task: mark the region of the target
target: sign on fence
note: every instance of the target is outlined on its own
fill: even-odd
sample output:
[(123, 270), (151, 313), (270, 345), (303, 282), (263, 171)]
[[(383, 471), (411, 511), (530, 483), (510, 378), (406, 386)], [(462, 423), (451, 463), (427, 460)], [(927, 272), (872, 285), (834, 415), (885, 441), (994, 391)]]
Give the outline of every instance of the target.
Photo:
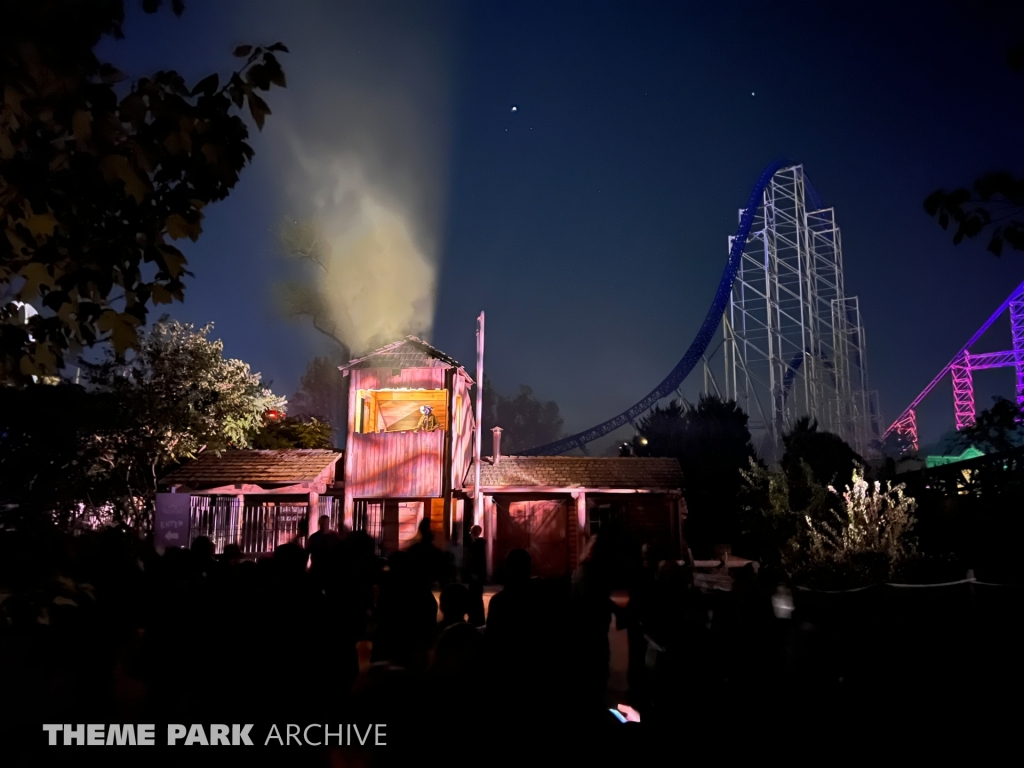
[(164, 493), (158, 493), (156, 497), (156, 504), (154, 526), (154, 545), (166, 547), (173, 546), (185, 548), (189, 546), (190, 503), (191, 499), (190, 494)]

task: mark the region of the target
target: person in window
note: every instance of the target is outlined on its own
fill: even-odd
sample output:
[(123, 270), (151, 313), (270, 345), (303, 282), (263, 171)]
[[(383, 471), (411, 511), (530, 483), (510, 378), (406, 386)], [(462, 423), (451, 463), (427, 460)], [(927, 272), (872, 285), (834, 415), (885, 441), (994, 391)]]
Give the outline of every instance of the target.
[(431, 406), (424, 405), (419, 408), (421, 416), (415, 430), (416, 432), (423, 431), (429, 432), (436, 431), (440, 426), (437, 417), (433, 415)]

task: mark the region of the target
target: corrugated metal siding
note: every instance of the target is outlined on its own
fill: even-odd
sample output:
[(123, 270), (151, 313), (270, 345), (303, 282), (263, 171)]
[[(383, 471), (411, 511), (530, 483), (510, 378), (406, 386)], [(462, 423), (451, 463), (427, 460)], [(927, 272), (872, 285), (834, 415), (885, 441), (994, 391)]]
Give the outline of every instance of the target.
[(346, 454), (346, 496), (350, 498), (434, 497), (441, 496), (442, 458), (444, 431), (431, 432), (404, 432), (377, 434), (350, 434)]

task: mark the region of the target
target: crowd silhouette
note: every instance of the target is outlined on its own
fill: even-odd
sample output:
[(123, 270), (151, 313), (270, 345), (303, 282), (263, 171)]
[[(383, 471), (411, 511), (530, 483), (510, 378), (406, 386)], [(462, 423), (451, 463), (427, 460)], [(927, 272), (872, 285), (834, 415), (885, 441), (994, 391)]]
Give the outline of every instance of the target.
[[(752, 565), (736, 573), (732, 592), (707, 594), (695, 587), (691, 565), (664, 556), (653, 542), (631, 551), (626, 566), (608, 538), (591, 537), (570, 579), (533, 578), (529, 552), (513, 549), (503, 566), (504, 579), (483, 617), (483, 582), (475, 536), (458, 564), (434, 544), (428, 523), (410, 548), (381, 557), (365, 532), (329, 531), (326, 518), (307, 544), (283, 543), (268, 557), (247, 560), (230, 544), (219, 556), (209, 538), (196, 538), (188, 550), (170, 549), (161, 554), (128, 532), (112, 529), (75, 537), (52, 533), (17, 547), (5, 546), (0, 562), (3, 585), (3, 718), (6, 729), (37, 722), (152, 722), (386, 722), (393, 740), (410, 744), (446, 734), (464, 746), (507, 738), (599, 741), (619, 738), (630, 728), (608, 710), (625, 703), (650, 727), (701, 729), (732, 722), (768, 700), (777, 704), (835, 695), (844, 682), (830, 663), (844, 653), (815, 621), (781, 621), (771, 605), (776, 584), (760, 579)], [(626, 632), (629, 640), (628, 690), (613, 697), (608, 688), (610, 626)]]

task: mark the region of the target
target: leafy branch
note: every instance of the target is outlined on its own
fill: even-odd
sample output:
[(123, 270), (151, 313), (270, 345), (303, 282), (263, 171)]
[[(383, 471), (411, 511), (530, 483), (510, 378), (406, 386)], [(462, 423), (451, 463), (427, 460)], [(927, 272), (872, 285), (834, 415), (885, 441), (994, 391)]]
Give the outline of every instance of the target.
[(1018, 179), (1008, 172), (998, 172), (981, 177), (975, 181), (972, 189), (962, 188), (949, 192), (938, 190), (932, 193), (924, 202), (924, 208), (929, 215), (937, 219), (940, 226), (946, 231), (954, 224), (953, 244), (959, 244), (965, 238), (973, 238), (987, 231), (990, 235), (987, 250), (1000, 257), (1005, 244), (1016, 250), (1024, 251), (1024, 178)]
[[(187, 257), (172, 241), (199, 239), (206, 206), (227, 196), (238, 181), (240, 171), (253, 157), (247, 124), (239, 113), (244, 107), (259, 130), (271, 109), (259, 93), (287, 84), (277, 55), (288, 51), (284, 44), (238, 46), (233, 53), (246, 61), (222, 83), (218, 74), (209, 75), (190, 88), (177, 71), (161, 71), (133, 82), (127, 93), (115, 87), (126, 75), (96, 57), (94, 49), (104, 35), (122, 36), (123, 3), (113, 0), (83, 0), (70, 6), (60, 0), (25, 3), (1, 0), (5, 22), (0, 29), (0, 82), (5, 96), (0, 104), (0, 232), (0, 292), (6, 299), (0, 310), (0, 380), (25, 383), (31, 376), (56, 375), (64, 365), (66, 355), (97, 343), (110, 342), (118, 356), (139, 345), (138, 331), (153, 306), (184, 300)], [(30, 304), (39, 312), (26, 323), (15, 302)], [(154, 12), (162, 5), (158, 0), (146, 0), (144, 10)], [(184, 4), (175, 0), (171, 10), (180, 15)]]

